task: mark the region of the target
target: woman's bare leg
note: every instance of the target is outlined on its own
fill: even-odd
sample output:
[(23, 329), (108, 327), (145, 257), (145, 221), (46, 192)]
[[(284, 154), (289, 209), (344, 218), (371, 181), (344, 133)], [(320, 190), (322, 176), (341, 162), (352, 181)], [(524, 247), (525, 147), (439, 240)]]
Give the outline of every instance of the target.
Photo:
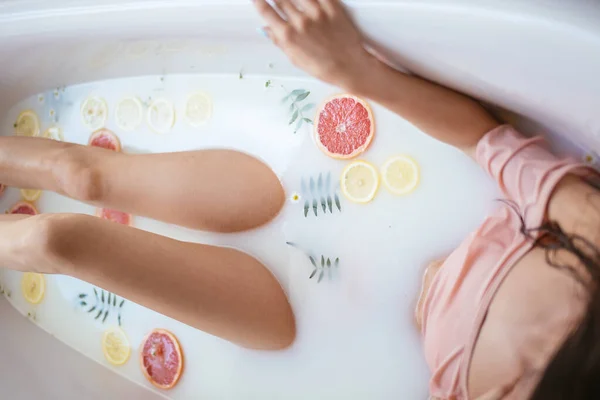
[(129, 155), (90, 147), (38, 138), (0, 137), (0, 181), (8, 186), (49, 190), (89, 203), (196, 229), (223, 232), (241, 231), (261, 225), (272, 219), (281, 209), (285, 196), (279, 180), (268, 166), (248, 155), (230, 150), (210, 150), (140, 155)]
[(294, 316), (284, 293), (274, 276), (255, 259), (239, 251), (179, 241), (86, 215), (68, 214), (44, 214), (32, 217), (20, 216), (0, 216), (0, 264), (17, 270), (69, 275), (101, 287), (194, 327), (248, 348), (271, 350), (285, 348), (293, 342), (295, 335)]
[[(0, 218), (0, 265), (19, 270), (70, 275), (106, 289), (192, 326), (246, 347), (261, 349), (281, 349), (291, 344), (295, 336), (294, 317), (283, 290), (271, 273), (251, 256), (235, 250), (182, 242), (88, 216), (71, 214), (45, 214), (33, 217), (8, 215)], [(279, 212), (284, 198), (280, 183), (270, 169), (255, 159), (239, 152), (221, 150), (134, 156), (43, 139), (2, 137), (0, 141), (0, 181), (10, 186), (51, 190), (95, 205), (113, 208), (194, 228), (224, 232), (248, 229), (267, 222)]]

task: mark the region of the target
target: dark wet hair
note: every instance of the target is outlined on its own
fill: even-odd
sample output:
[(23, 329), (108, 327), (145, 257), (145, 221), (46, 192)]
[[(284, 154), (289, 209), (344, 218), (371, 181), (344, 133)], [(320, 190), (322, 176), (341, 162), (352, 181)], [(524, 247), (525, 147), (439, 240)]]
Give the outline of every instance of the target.
[[(537, 228), (527, 229), (522, 218), (522, 233), (534, 242), (534, 246), (545, 250), (547, 263), (553, 267), (566, 272), (588, 290), (587, 311), (579, 325), (570, 334), (548, 364), (530, 400), (596, 400), (600, 398), (600, 250), (583, 236), (566, 234), (558, 223), (549, 221)], [(573, 266), (559, 263), (555, 256), (559, 250), (568, 252), (576, 257), (580, 264), (577, 269)], [(600, 179), (590, 178), (585, 181), (600, 193)]]

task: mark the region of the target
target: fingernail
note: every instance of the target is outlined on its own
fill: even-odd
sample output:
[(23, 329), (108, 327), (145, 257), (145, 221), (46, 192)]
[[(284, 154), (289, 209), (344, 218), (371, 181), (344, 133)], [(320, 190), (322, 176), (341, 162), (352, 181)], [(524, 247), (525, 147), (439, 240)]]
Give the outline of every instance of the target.
[(257, 32), (263, 36), (263, 37), (268, 38), (268, 35), (265, 29), (263, 28), (256, 28)]

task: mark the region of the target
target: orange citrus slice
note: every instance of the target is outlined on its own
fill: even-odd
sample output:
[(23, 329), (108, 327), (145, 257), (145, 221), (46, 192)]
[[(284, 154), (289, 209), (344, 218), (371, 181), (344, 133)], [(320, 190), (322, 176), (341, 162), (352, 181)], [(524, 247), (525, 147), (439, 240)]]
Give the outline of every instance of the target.
[(15, 131), (16, 135), (20, 136), (24, 136), (31, 137), (39, 136), (40, 130), (40, 126), (39, 119), (37, 115), (33, 110), (27, 110), (20, 113), (15, 124)]
[(41, 196), (42, 192), (41, 190), (33, 189), (21, 189), (20, 191), (22, 196), (25, 200), (30, 202), (34, 202), (39, 199), (40, 195)]
[(183, 354), (179, 343), (176, 337), (171, 333), (165, 330), (157, 329), (153, 331), (143, 340), (141, 348), (140, 361), (143, 374), (155, 387), (165, 390), (172, 389), (178, 382), (183, 371)]
[(350, 200), (356, 203), (369, 203), (375, 196), (379, 186), (379, 176), (375, 167), (366, 161), (355, 161), (347, 166), (344, 170), (341, 177), (341, 189), (344, 195)]
[(25, 273), (22, 278), (21, 285), (22, 292), (25, 300), (31, 304), (39, 304), (43, 300), (45, 292), (45, 279), (43, 275), (35, 273)]
[(103, 127), (108, 117), (108, 107), (105, 100), (96, 96), (90, 96), (82, 103), (81, 110), (81, 115), (83, 124), (92, 131), (99, 129)]
[(192, 127), (197, 128), (205, 124), (212, 114), (212, 101), (208, 94), (201, 92), (197, 92), (190, 95), (186, 103), (184, 116), (186, 120)]
[(173, 104), (168, 99), (160, 98), (153, 101), (148, 108), (147, 121), (148, 125), (154, 132), (162, 134), (167, 133), (171, 130), (175, 122), (175, 112)]
[(45, 138), (52, 139), (58, 141), (64, 141), (64, 137), (62, 131), (59, 127), (56, 126), (48, 128), (43, 134), (44, 139)]
[(323, 104), (317, 114), (315, 128), (315, 137), (318, 147), (328, 156), (340, 159), (348, 159), (356, 157), (367, 149), (373, 139), (375, 131), (375, 124), (371, 109), (365, 101), (355, 96), (345, 94), (333, 97)]
[(105, 208), (97, 209), (97, 216), (103, 219), (118, 223), (125, 225), (131, 225), (131, 221), (132, 219), (131, 215), (126, 213), (115, 210)]
[(124, 131), (132, 131), (138, 128), (143, 123), (143, 107), (141, 101), (136, 97), (129, 97), (123, 99), (116, 105), (115, 116), (117, 126)]
[(381, 173), (384, 184), (391, 193), (398, 195), (402, 195), (412, 192), (418, 185), (420, 177), (419, 168), (416, 162), (410, 157), (400, 155), (400, 156), (393, 157), (386, 162), (381, 169)]
[(8, 212), (10, 214), (16, 214), (31, 215), (33, 216), (38, 214), (38, 211), (33, 204), (23, 201), (21, 201), (14, 205)]
[(102, 347), (105, 358), (110, 363), (115, 366), (120, 366), (125, 364), (129, 360), (131, 352), (131, 347), (128, 339), (124, 331), (118, 327), (114, 327), (104, 332), (102, 339)]
[(95, 131), (90, 137), (89, 142), (89, 146), (102, 148), (113, 151), (120, 152), (121, 150), (121, 144), (119, 139), (114, 133), (107, 129), (102, 129)]

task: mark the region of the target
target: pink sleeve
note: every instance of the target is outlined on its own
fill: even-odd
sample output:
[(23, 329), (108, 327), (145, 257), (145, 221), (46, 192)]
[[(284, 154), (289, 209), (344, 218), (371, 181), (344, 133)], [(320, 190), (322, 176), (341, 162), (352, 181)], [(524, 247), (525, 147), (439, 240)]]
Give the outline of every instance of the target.
[(485, 135), (477, 145), (476, 154), (477, 161), (498, 183), (506, 199), (515, 202), (528, 227), (539, 226), (543, 221), (547, 204), (554, 188), (565, 175), (576, 170), (585, 171), (586, 166), (569, 159), (562, 159), (554, 155), (546, 148), (544, 139), (540, 137), (526, 138), (509, 125), (504, 125), (496, 128)]

